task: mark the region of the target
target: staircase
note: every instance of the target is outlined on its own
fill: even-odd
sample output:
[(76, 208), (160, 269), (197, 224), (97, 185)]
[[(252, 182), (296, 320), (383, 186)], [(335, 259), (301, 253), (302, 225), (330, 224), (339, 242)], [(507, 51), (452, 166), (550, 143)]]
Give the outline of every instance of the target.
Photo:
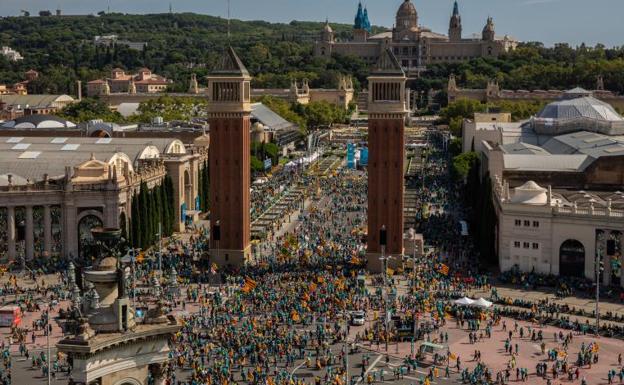
[(363, 91), (358, 94), (357, 101), (358, 112), (366, 112), (368, 109), (368, 91)]

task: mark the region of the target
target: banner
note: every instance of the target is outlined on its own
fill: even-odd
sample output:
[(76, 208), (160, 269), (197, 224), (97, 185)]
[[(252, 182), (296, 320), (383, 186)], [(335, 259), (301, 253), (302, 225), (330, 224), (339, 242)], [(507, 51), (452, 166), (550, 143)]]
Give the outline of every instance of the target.
[(360, 165), (363, 166), (367, 166), (368, 162), (368, 148), (366, 147), (364, 147), (360, 149)]
[(348, 143), (347, 146), (347, 167), (353, 169), (357, 168), (356, 167), (355, 152), (355, 144), (353, 143)]

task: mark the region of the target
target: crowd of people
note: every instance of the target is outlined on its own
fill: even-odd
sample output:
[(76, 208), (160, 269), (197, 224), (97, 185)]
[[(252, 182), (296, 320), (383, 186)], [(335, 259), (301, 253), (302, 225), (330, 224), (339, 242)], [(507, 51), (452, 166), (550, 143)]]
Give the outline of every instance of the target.
[[(577, 353), (571, 345), (577, 335), (591, 332), (591, 326), (569, 317), (579, 310), (545, 301), (514, 300), (498, 296), (489, 275), (478, 270), (471, 238), (463, 235), (459, 223), (463, 214), (455, 202), (458, 195), (448, 175), (448, 159), (444, 151), (432, 146), (427, 152), (427, 161), (417, 188), (421, 230), (431, 249), (415, 260), (411, 268), (384, 271), (384, 276), (365, 273), (367, 182), (364, 171), (340, 169), (333, 175), (318, 177), (302, 175), (299, 170), (283, 170), (256, 188), (252, 194), (254, 213), (266, 210), (278, 189), (295, 181), (307, 187), (313, 203), (296, 218), (296, 225), (285, 234), (269, 238), (255, 247), (254, 257), (246, 266), (234, 269), (216, 268), (208, 261), (209, 231), (203, 227), (191, 228), (189, 237), (168, 240), (160, 257), (150, 252), (132, 257), (131, 298), (139, 305), (154, 297), (154, 277), (157, 270), (168, 272), (175, 268), (182, 289), (180, 295), (166, 294), (170, 308), (186, 309), (189, 304), (196, 310), (180, 313), (181, 330), (172, 338), (166, 377), (170, 385), (224, 384), (229, 385), (350, 385), (348, 356), (362, 348), (369, 352), (382, 352), (389, 363), (388, 343), (410, 342), (411, 352), (402, 357), (403, 365), (370, 370), (369, 356), (365, 353), (355, 375), (359, 383), (371, 383), (388, 379), (403, 380), (406, 374), (416, 376), (421, 384), (430, 384), (440, 377), (451, 377), (467, 384), (506, 384), (512, 381), (550, 384), (562, 378), (585, 380), (584, 373), (600, 359), (598, 344), (582, 344)], [(67, 298), (68, 276), (58, 273), (58, 285), (39, 282), (41, 272), (32, 272), (33, 287), (21, 287), (14, 276), (0, 290), (0, 295), (20, 305), (24, 311), (40, 314), (32, 324), (13, 329), (7, 346), (2, 340), (3, 367), (0, 371), (0, 385), (9, 384), (11, 377), (11, 344), (19, 346), (18, 354), (30, 360), (43, 376), (71, 369), (62, 356), (53, 357), (50, 369), (45, 351), (33, 352), (31, 347), (37, 337), (35, 332), (48, 332), (50, 312)], [(455, 304), (454, 300), (476, 290), (491, 290), (496, 306), (487, 310)], [(485, 341), (500, 349), (507, 363), (502, 368), (487, 364), (491, 354), (477, 345)], [(447, 347), (459, 337), (475, 348), (471, 361), (454, 353)], [(521, 358), (522, 344), (529, 341), (541, 348), (541, 356), (534, 366)], [(447, 346), (430, 357), (413, 346), (420, 341)], [(367, 322), (352, 333), (350, 318), (355, 311), (363, 311)], [(546, 335), (540, 327), (540, 319), (569, 331)], [(609, 382), (624, 376), (621, 359), (616, 369), (608, 371)], [(622, 335), (623, 330), (604, 324), (604, 335)], [(449, 337), (451, 321), (460, 332)], [(505, 334), (502, 342), (491, 337), (496, 333)], [(606, 316), (614, 321), (623, 320), (619, 314)], [(533, 278), (520, 276), (520, 282), (533, 282)], [(524, 325), (513, 321), (531, 321), (531, 326)], [(41, 309), (42, 299), (51, 305)], [(504, 279), (516, 280), (510, 273)]]

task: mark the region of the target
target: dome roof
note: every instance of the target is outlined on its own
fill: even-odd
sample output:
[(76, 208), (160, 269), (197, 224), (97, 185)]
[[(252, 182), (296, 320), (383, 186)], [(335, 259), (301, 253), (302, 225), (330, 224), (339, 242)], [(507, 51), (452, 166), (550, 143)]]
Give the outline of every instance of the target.
[(613, 122), (618, 121), (624, 121), (624, 118), (615, 111), (612, 106), (591, 96), (584, 96), (575, 98), (558, 100), (547, 105), (537, 114), (537, 119), (567, 120), (571, 119), (584, 118), (596, 120)]
[(548, 200), (547, 199), (547, 189), (543, 188), (533, 181), (529, 181), (524, 184), (514, 189), (514, 194), (511, 200), (512, 203), (530, 204), (537, 205), (546, 204)]
[(14, 120), (9, 121), (3, 124), (1, 128), (24, 129), (52, 129), (56, 128), (60, 129), (67, 128), (76, 128), (75, 124), (59, 117), (51, 115), (42, 114), (40, 115), (31, 115), (23, 116)]
[(417, 12), (415, 7), (411, 1), (409, 0), (405, 0), (401, 5), (398, 10), (397, 12), (397, 16), (408, 16), (417, 15)]
[(494, 32), (494, 23), (492, 18), (490, 17), (488, 17), (486, 24), (483, 29), (483, 32)]

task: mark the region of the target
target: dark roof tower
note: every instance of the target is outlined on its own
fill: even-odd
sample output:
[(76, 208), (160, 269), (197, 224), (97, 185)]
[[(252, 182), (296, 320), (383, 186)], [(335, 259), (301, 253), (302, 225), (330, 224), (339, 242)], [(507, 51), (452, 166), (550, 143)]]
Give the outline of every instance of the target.
[(361, 2), (359, 2), (358, 7), (358, 8), (354, 22), (354, 29), (366, 29), (366, 24), (365, 20), (363, 7)]
[(364, 24), (364, 29), (366, 29), (370, 34), (371, 30), (371, 25), (368, 14), (367, 8), (365, 7), (363, 12)]
[(461, 18), (457, 1), (454, 2), (453, 12), (449, 24), (449, 39), (452, 41), (457, 41), (461, 40), (462, 29)]
[(230, 45), (226, 50), (220, 59), (216, 67), (211, 71), (211, 75), (228, 76), (237, 76), (250, 77), (249, 73), (245, 66), (239, 58), (233, 48)]
[(406, 76), (400, 64), (395, 56), (389, 48), (383, 51), (378, 60), (371, 70), (371, 76)]

